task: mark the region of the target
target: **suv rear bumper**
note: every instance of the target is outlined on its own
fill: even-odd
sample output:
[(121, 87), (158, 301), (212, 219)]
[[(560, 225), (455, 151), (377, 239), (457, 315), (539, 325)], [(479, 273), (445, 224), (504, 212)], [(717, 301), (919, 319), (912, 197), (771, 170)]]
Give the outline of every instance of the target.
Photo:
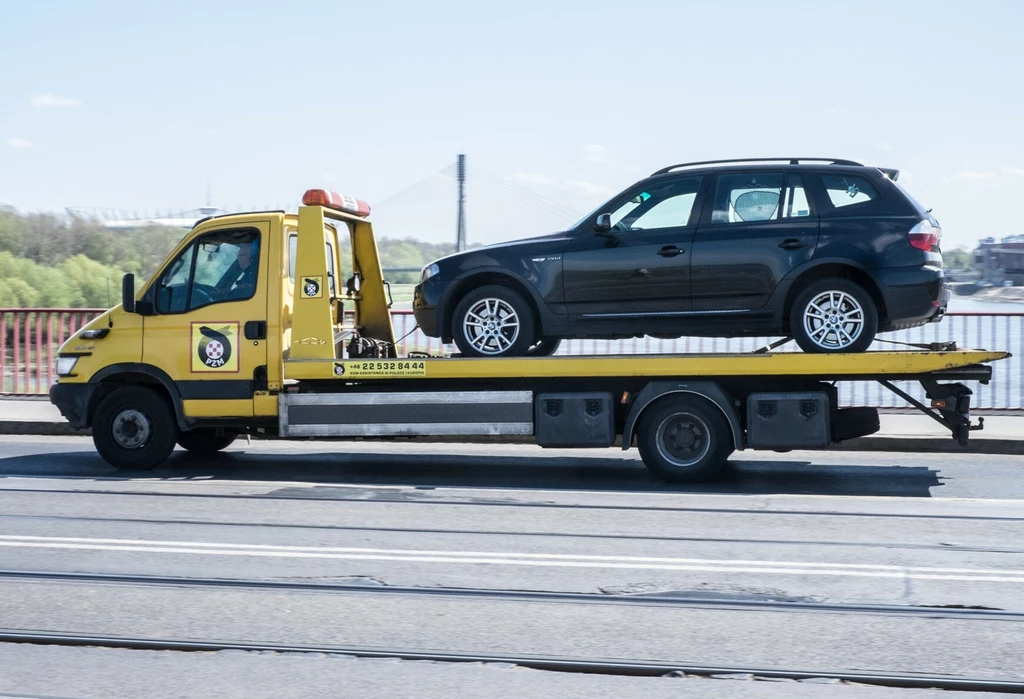
[(918, 267), (906, 267), (875, 270), (875, 277), (879, 283), (885, 307), (887, 320), (881, 325), (880, 330), (895, 330), (922, 325), (926, 323), (939, 321), (945, 313), (950, 297), (950, 291), (945, 283), (943, 270), (929, 265)]

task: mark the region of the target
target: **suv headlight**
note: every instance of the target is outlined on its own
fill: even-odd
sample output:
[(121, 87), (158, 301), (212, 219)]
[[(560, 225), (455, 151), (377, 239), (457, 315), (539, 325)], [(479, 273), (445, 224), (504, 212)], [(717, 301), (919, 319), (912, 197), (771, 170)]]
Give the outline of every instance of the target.
[(430, 264), (422, 269), (421, 274), (421, 283), (425, 282), (432, 277), (438, 275), (440, 272), (439, 266), (436, 264)]
[(62, 377), (71, 375), (76, 364), (79, 358), (74, 356), (70, 357), (58, 357), (56, 364), (57, 375)]

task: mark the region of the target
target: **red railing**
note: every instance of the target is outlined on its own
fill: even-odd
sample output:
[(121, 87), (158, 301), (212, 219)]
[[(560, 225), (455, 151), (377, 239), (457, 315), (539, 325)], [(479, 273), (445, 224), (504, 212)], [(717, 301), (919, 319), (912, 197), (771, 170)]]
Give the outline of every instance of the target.
[(45, 394), (55, 377), (55, 360), (57, 349), (84, 325), (106, 309), (60, 309), (26, 308), (22, 309), (0, 309), (0, 394), (19, 395)]
[[(0, 395), (37, 395), (47, 393), (55, 377), (55, 359), (59, 346), (85, 324), (102, 313), (105, 309), (0, 309)], [(977, 387), (973, 405), (980, 408), (1011, 410), (1024, 410), (1024, 312), (1014, 311), (998, 312), (952, 312), (940, 323), (883, 335), (882, 339), (920, 343), (954, 339), (962, 347), (1008, 350), (1014, 358), (995, 363), (992, 383)], [(558, 355), (679, 353), (750, 352), (776, 338), (711, 338), (686, 337), (673, 340), (638, 338), (612, 341), (579, 339), (562, 343)], [(426, 351), (433, 355), (450, 354), (454, 348), (426, 336), (417, 329), (411, 310), (392, 311), (399, 355), (413, 351)], [(877, 386), (874, 393), (868, 384), (844, 388), (847, 393), (840, 396), (849, 404), (888, 407), (896, 399)], [(897, 347), (878, 342), (872, 349), (897, 349)], [(792, 345), (778, 351), (793, 350)]]

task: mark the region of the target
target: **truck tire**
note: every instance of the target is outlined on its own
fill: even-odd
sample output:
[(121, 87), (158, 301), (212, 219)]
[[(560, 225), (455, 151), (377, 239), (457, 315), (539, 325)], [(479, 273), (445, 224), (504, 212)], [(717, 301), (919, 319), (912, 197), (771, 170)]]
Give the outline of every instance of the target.
[(644, 464), (658, 477), (669, 482), (699, 482), (711, 479), (722, 469), (734, 448), (733, 436), (728, 422), (718, 407), (698, 396), (679, 394), (660, 399), (642, 412), (637, 431), (637, 445)]
[(878, 312), (872, 296), (859, 284), (843, 278), (827, 278), (810, 283), (797, 297), (790, 310), (790, 332), (802, 350), (808, 353), (858, 353), (866, 351), (875, 338), (878, 326)]
[(457, 305), (452, 317), (452, 333), (454, 342), (464, 357), (521, 357), (526, 355), (535, 342), (536, 324), (531, 307), (519, 293), (507, 287), (498, 285), (488, 285), (470, 291)]
[(102, 400), (92, 421), (92, 434), (95, 447), (103, 459), (112, 466), (119, 469), (152, 469), (165, 461), (173, 450), (178, 434), (178, 427), (171, 407), (164, 398), (153, 391), (139, 386), (128, 386), (118, 389)]
[(211, 456), (230, 446), (237, 438), (237, 433), (226, 432), (219, 435), (212, 429), (197, 429), (180, 433), (176, 442), (179, 446), (193, 454), (201, 456)]

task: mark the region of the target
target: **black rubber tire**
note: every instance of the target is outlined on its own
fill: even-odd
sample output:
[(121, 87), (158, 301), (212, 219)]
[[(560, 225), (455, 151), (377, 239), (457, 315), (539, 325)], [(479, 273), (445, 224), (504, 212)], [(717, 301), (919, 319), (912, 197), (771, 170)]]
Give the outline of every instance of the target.
[(878, 409), (871, 407), (850, 407), (838, 409), (834, 415), (832, 437), (836, 443), (877, 433), (880, 429), (880, 421)]
[[(110, 465), (119, 469), (151, 469), (163, 463), (173, 451), (179, 431), (173, 410), (164, 398), (153, 391), (139, 386), (128, 386), (116, 390), (101, 401), (97, 409), (91, 425), (94, 444), (101, 457)], [(151, 433), (147, 439), (136, 448), (126, 448), (117, 443), (113, 432), (115, 419), (126, 410), (136, 410), (147, 420)]]
[[(464, 357), (518, 357), (527, 356), (528, 351), (535, 344), (536, 322), (531, 307), (521, 295), (508, 287), (497, 285), (487, 285), (470, 291), (457, 305), (452, 316), (452, 338)], [(463, 320), (472, 306), (484, 298), (493, 298), (502, 300), (514, 310), (520, 320), (519, 331), (514, 342), (504, 352), (489, 354), (479, 352), (470, 342), (464, 333)]]
[[(857, 283), (843, 278), (828, 278), (812, 282), (798, 294), (794, 301), (789, 313), (790, 333), (802, 350), (807, 353), (858, 353), (866, 351), (874, 340), (878, 330), (878, 313), (876, 305), (870, 294)], [(804, 313), (809, 303), (818, 295), (831, 290), (843, 292), (853, 297), (862, 306), (864, 318), (860, 335), (849, 345), (840, 349), (831, 349), (817, 344), (808, 334), (803, 324)]]
[(179, 446), (193, 454), (201, 456), (211, 456), (230, 446), (237, 438), (237, 433), (226, 433), (219, 435), (212, 429), (199, 429), (180, 433), (177, 440)]
[(561, 338), (544, 338), (532, 346), (527, 352), (526, 356), (537, 357), (546, 357), (554, 355), (557, 351), (562, 341)]
[[(642, 460), (651, 472), (665, 481), (694, 483), (711, 479), (720, 473), (734, 449), (733, 435), (727, 419), (718, 407), (699, 396), (680, 394), (661, 398), (642, 412), (637, 429), (637, 444)], [(690, 436), (699, 435), (693, 444), (700, 445), (703, 438), (707, 448), (693, 447), (693, 459), (674, 458), (667, 446), (663, 449), (658, 447), (664, 432), (671, 430), (673, 416), (679, 416), (682, 424), (693, 425), (697, 430), (690, 430)]]

